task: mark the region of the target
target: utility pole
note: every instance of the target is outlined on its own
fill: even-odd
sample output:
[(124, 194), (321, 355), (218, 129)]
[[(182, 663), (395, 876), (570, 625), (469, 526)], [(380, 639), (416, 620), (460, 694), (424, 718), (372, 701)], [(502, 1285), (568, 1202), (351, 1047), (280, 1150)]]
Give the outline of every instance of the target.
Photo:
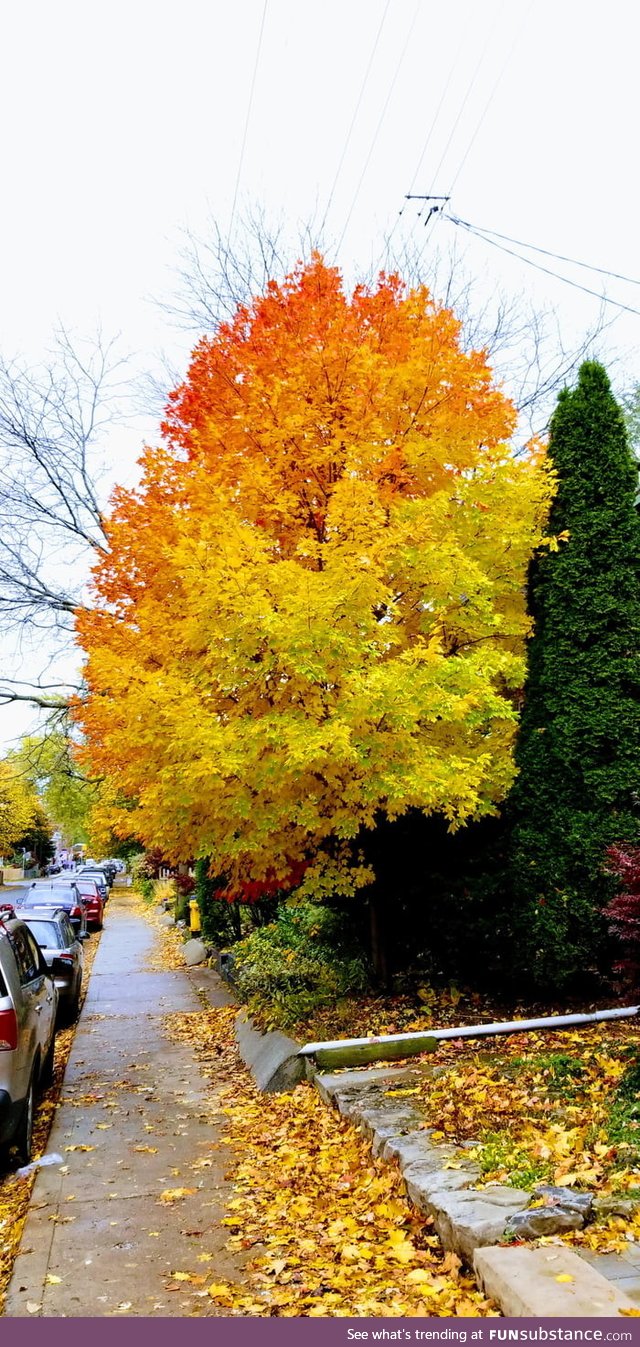
[[(425, 228), (433, 214), (441, 212), (444, 208), (444, 205), (450, 200), (450, 196), (438, 195), (422, 195), (409, 193), (405, 195), (405, 200), (411, 201), (414, 200), (427, 203), (438, 202), (443, 204), (431, 205), (427, 213), (425, 221)], [(422, 207), (418, 212), (418, 219), (422, 214)]]

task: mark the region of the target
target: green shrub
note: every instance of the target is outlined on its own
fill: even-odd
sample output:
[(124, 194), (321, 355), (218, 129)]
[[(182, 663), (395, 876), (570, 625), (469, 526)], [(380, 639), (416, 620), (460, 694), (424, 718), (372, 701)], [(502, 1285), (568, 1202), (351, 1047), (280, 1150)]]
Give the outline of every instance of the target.
[(328, 908), (311, 903), (289, 900), (279, 908), (275, 921), (254, 931), (234, 946), (234, 978), (240, 995), (263, 1022), (289, 1028), (316, 1009), (334, 1004), (337, 998), (363, 989), (369, 981), (369, 970), (361, 951), (353, 944), (346, 917)]
[(145, 855), (142, 853), (133, 858), (130, 866), (132, 877), (132, 888), (142, 896), (143, 900), (147, 903), (153, 902), (155, 889), (153, 880), (148, 872)]

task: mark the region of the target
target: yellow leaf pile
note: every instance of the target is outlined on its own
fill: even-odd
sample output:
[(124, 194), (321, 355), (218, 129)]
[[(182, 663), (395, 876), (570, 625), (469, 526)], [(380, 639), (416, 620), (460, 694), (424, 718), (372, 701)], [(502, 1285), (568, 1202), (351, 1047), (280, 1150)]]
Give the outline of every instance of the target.
[(216, 1279), (206, 1290), (220, 1312), (257, 1315), (304, 1316), (487, 1316), (496, 1312), (461, 1269), (454, 1255), (444, 1253), (431, 1225), (405, 1200), (399, 1173), (372, 1157), (368, 1141), (350, 1124), (327, 1108), (310, 1085), (301, 1085), (291, 1094), (265, 1096), (256, 1090), (238, 1058), (232, 1035), (234, 1008), (170, 1016), (166, 1022), (170, 1036), (194, 1045), (204, 1068), (216, 1083), (224, 1082), (219, 1104), (227, 1121), (226, 1138), (235, 1155), (234, 1192), (224, 1222), (229, 1230), (228, 1250), (248, 1252), (247, 1285), (242, 1287)]

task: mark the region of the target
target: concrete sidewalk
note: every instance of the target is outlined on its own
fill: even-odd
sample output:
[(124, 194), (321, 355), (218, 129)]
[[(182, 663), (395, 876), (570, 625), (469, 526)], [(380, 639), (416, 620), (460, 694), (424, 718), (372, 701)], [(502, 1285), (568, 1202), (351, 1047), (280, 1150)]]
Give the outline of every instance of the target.
[[(171, 1012), (202, 1009), (188, 972), (150, 972), (148, 961), (157, 939), (125, 890), (115, 889), (108, 906), (106, 922), (66, 1073), (62, 1094), (47, 1149), (63, 1156), (63, 1164), (39, 1170), (6, 1303), (6, 1316), (106, 1316), (114, 1314), (164, 1316), (215, 1315), (211, 1300), (197, 1294), (205, 1285), (172, 1278), (172, 1272), (242, 1280), (241, 1259), (224, 1251), (227, 1232), (220, 1222), (229, 1186), (224, 1180), (225, 1150), (217, 1147), (221, 1124), (210, 1118), (211, 1094), (187, 1045), (171, 1043), (164, 1032), (162, 1017)], [(218, 1002), (224, 1005), (225, 993), (221, 985)]]

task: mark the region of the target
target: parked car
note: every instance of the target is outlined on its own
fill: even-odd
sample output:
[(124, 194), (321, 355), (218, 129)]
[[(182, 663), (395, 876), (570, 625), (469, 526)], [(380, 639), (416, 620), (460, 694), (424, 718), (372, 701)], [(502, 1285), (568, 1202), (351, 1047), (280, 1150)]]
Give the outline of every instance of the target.
[(34, 910), (44, 907), (63, 908), (67, 913), (76, 934), (87, 935), (87, 914), (80, 895), (74, 883), (70, 881), (64, 884), (60, 882), (43, 880), (45, 881), (34, 881), (29, 889), (17, 897), (16, 908), (19, 915), (24, 916), (27, 910)]
[(104, 870), (110, 889), (113, 885), (117, 871), (116, 864), (109, 860), (105, 860), (98, 863), (98, 869)]
[(94, 868), (90, 869), (86, 867), (82, 867), (77, 873), (73, 880), (82, 878), (93, 880), (97, 886), (104, 903), (107, 902), (109, 894), (109, 886), (104, 871)]
[(66, 1022), (72, 1022), (77, 1017), (81, 992), (84, 957), (82, 939), (78, 938), (64, 909), (53, 907), (49, 909), (42, 908), (24, 915), (23, 921), (36, 939), (41, 949), (48, 967), (53, 976), (59, 999), (59, 1009)]
[(74, 875), (72, 879), (61, 877), (53, 882), (54, 891), (62, 885), (66, 887), (73, 886), (77, 891), (85, 908), (87, 924), (95, 929), (102, 930), (104, 915), (104, 902), (95, 880), (87, 876), (79, 875)]
[(31, 1157), (34, 1105), (37, 1090), (50, 1084), (53, 1077), (54, 1041), (58, 995), (53, 978), (36, 940), (24, 922), (7, 914), (0, 921), (0, 1145), (16, 1149), (19, 1163), (27, 1164)]

